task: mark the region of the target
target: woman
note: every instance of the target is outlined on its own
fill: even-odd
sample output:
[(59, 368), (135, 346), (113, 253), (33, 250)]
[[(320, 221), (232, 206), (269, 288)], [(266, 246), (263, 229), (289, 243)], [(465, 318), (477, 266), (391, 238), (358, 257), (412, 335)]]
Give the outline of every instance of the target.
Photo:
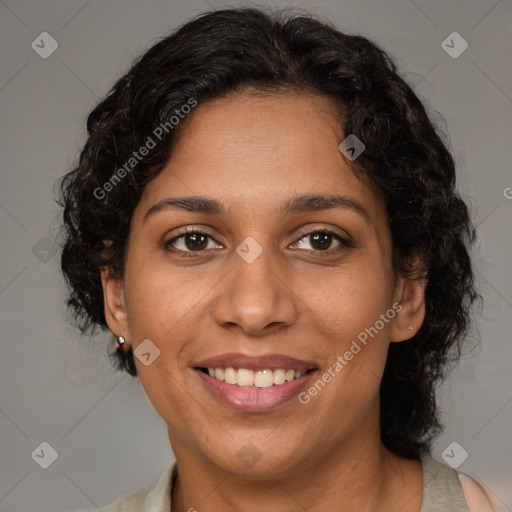
[(420, 102), (385, 53), (365, 37), (347, 35), (312, 17), (253, 9), (225, 10), (203, 14), (147, 50), (88, 117), (88, 138), (77, 166), (60, 183), (66, 235), (61, 264), (70, 288), (69, 303), (83, 332), (99, 326), (117, 335), (120, 366), (140, 378), (148, 398), (166, 423), (175, 460), (157, 482), (111, 504), (105, 511), (254, 511), (336, 510), (421, 512), (492, 510), (483, 490), (475, 481), (432, 459), (428, 451), (439, 429), (434, 392), (449, 356), (458, 351), (469, 326), (471, 304), (477, 299), (468, 249), (475, 236), (466, 205), (455, 191), (455, 163)]

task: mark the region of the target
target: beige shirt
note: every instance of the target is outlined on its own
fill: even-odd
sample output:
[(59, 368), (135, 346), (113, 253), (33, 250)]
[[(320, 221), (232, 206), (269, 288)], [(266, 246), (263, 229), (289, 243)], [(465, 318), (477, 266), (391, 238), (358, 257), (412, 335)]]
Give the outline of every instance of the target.
[[(425, 452), (421, 457), (423, 468), (423, 498), (420, 512), (469, 512), (456, 471), (444, 464), (438, 462)], [(171, 512), (170, 498), (172, 486), (177, 475), (177, 465), (174, 461), (154, 483), (116, 501), (106, 507), (102, 507), (102, 512)], [(98, 512), (96, 509), (82, 512)], [(196, 508), (200, 509), (199, 503)]]

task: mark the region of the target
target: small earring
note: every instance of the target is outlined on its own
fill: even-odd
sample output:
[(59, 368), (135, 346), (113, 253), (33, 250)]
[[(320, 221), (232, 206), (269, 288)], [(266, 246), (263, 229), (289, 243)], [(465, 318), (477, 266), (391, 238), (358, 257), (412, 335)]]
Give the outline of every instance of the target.
[(118, 336), (117, 341), (118, 347), (124, 347), (125, 342), (126, 343), (125, 339), (121, 336)]
[(414, 328), (411, 324), (408, 328), (410, 330), (414, 330)]

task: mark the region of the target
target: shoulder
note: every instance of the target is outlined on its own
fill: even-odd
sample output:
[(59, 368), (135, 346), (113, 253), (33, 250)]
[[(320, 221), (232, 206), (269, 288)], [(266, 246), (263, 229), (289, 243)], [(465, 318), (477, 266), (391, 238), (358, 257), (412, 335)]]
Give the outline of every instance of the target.
[[(102, 512), (140, 512), (148, 510), (156, 512), (166, 511), (170, 509), (170, 505), (167, 491), (170, 487), (172, 478), (177, 470), (176, 463), (172, 463), (160, 476), (155, 482), (120, 498), (106, 506), (101, 507)], [(93, 509), (79, 512), (97, 512), (98, 508)]]
[[(139, 512), (143, 510), (145, 506), (147, 497), (152, 487), (148, 486), (149, 487), (142, 488), (130, 494), (120, 498), (106, 506), (101, 507), (102, 512)], [(97, 512), (98, 508), (94, 509), (90, 509), (77, 512)]]
[(423, 492), (424, 498), (422, 512), (430, 512), (440, 510), (446, 510), (446, 504), (450, 503), (453, 510), (463, 510), (467, 512), (501, 512), (479, 482), (464, 473), (460, 473), (450, 466), (434, 459), (429, 452), (425, 451), (420, 454), (423, 466)]
[(457, 473), (458, 478), (466, 501), (470, 512), (496, 512), (496, 511), (489, 497), (480, 483), (471, 477), (463, 473)]

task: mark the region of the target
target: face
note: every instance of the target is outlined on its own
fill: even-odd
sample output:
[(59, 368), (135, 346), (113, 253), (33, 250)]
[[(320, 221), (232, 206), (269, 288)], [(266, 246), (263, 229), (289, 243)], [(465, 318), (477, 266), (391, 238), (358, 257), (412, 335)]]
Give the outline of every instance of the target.
[[(421, 289), (414, 283), (395, 277), (391, 263), (391, 240), (384, 202), (375, 191), (352, 171), (338, 146), (345, 137), (339, 130), (326, 98), (290, 94), (257, 99), (248, 95), (219, 99), (198, 106), (186, 121), (186, 129), (164, 170), (148, 184), (132, 218), (124, 279), (118, 281), (103, 274), (106, 316), (112, 331), (125, 337), (135, 350), (147, 353), (145, 364), (136, 357), (139, 376), (150, 401), (166, 423), (175, 455), (189, 453), (227, 471), (253, 476), (284, 475), (328, 457), (341, 445), (350, 446), (378, 432), (379, 385), (390, 341), (402, 341), (417, 331), (424, 315)], [(308, 200), (308, 196), (339, 196), (337, 201)], [(188, 197), (195, 200), (176, 204), (172, 200)], [(206, 367), (217, 368), (215, 378), (210, 376)], [(250, 370), (258, 374), (254, 388)], [(199, 202), (199, 196), (215, 203)]]

